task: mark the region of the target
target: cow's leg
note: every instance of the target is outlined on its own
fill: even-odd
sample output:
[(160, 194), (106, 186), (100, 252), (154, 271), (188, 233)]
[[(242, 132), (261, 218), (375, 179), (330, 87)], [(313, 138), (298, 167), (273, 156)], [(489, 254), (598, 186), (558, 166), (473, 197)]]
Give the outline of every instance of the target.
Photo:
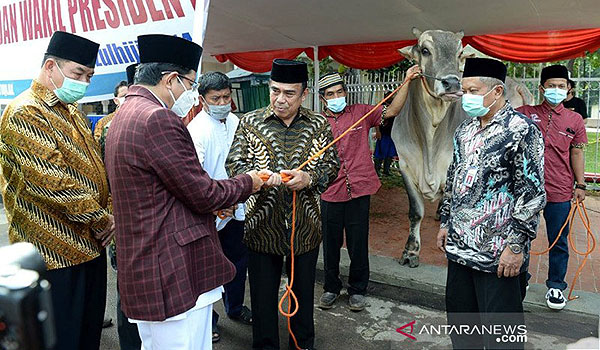
[(409, 201), (409, 220), (410, 224), (409, 235), (400, 262), (402, 265), (407, 264), (412, 268), (419, 266), (420, 240), (420, 227), (422, 219), (424, 215), (424, 201), (422, 196), (413, 182), (410, 177), (406, 175), (405, 170), (401, 169), (402, 174)]
[(440, 199), (438, 203), (438, 205), (436, 211), (435, 219), (436, 221), (440, 221), (441, 219), (441, 213), (442, 199)]

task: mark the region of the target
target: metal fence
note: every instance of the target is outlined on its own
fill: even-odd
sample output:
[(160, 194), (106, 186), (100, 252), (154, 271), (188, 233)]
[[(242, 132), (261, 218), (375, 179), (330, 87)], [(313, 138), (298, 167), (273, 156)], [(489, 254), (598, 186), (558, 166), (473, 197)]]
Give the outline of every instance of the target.
[[(572, 79), (576, 84), (576, 95), (585, 101), (589, 118), (586, 126), (588, 138), (588, 144), (585, 149), (586, 167), (586, 180), (596, 189), (600, 189), (600, 145), (599, 141), (600, 133), (600, 77), (593, 77), (591, 72), (584, 71), (574, 75)], [(383, 99), (385, 93), (394, 89), (403, 81), (403, 73), (391, 73), (375, 74), (362, 71), (358, 71), (344, 76), (348, 91), (347, 104), (363, 103), (374, 105)], [(529, 73), (530, 78), (525, 78), (518, 72), (514, 72), (513, 78), (527, 87), (534, 97), (535, 103), (539, 103), (543, 97), (538, 93), (539, 79), (539, 73), (544, 66), (535, 67), (535, 75), (531, 79), (531, 66)], [(313, 109), (313, 92), (311, 88), (309, 96), (304, 103), (305, 107)], [(313, 86), (310, 81), (308, 87)]]

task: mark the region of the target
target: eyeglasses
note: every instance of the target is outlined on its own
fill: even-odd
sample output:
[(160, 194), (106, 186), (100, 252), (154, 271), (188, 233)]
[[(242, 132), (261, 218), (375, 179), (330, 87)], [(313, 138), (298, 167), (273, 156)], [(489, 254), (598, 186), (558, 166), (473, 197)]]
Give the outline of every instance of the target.
[[(178, 77), (188, 81), (191, 85), (191, 89), (192, 91), (196, 91), (198, 89), (199, 85), (199, 83), (182, 75), (181, 76), (178, 72)], [(165, 72), (161, 72), (162, 75), (166, 74), (173, 73), (170, 71), (163, 71)]]

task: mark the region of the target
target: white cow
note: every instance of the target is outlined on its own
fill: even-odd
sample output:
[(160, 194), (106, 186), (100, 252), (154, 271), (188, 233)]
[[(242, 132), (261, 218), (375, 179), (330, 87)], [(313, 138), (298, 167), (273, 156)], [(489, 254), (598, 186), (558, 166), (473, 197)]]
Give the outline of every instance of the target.
[[(461, 108), (460, 101), (462, 94), (460, 83), (461, 71), (465, 58), (475, 56), (474, 51), (464, 50), (461, 41), (464, 35), (462, 31), (456, 33), (439, 30), (429, 30), (422, 32), (413, 27), (413, 34), (418, 38), (417, 45), (401, 48), (400, 53), (407, 58), (416, 61), (426, 78), (413, 81), (410, 86), (406, 104), (395, 119), (392, 131), (392, 138), (396, 146), (400, 162), (400, 170), (403, 177), (409, 200), (409, 210), (410, 232), (400, 262), (414, 268), (419, 265), (420, 239), (420, 226), (424, 213), (424, 199), (433, 201), (441, 197), (445, 185), (447, 170), (452, 159), (454, 133), (459, 124), (468, 117)], [(523, 85), (509, 78), (507, 82), (507, 95), (513, 102), (513, 107), (531, 103), (534, 98)]]

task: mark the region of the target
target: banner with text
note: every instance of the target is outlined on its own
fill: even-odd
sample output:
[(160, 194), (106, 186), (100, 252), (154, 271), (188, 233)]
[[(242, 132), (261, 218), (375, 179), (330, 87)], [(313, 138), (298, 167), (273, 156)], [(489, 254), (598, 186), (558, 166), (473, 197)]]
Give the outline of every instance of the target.
[(85, 97), (79, 102), (93, 102), (112, 98), (114, 87), (122, 80), (126, 80), (125, 68), (130, 64), (138, 62), (137, 36), (144, 34), (168, 34), (182, 37), (202, 45), (207, 21), (209, 0), (6, 0), (0, 2), (0, 103), (5, 104), (29, 87), (31, 82), (39, 73), (45, 51), (52, 34), (58, 30), (77, 34), (100, 44), (95, 73)]

